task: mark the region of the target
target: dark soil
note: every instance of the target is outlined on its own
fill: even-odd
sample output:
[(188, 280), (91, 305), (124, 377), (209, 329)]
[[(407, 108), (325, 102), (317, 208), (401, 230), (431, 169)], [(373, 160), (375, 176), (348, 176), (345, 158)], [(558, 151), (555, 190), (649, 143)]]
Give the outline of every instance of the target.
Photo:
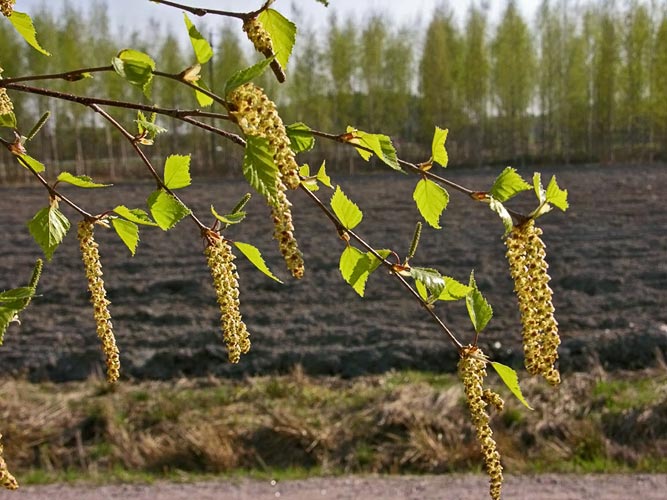
[[(363, 300), (339, 276), (338, 259), (343, 246), (332, 226), (301, 192), (292, 193), (297, 234), (307, 262), (307, 277), (300, 282), (288, 279), (271, 234), (268, 211), (259, 197), (252, 199), (247, 220), (227, 236), (259, 246), (273, 270), (285, 280), (285, 286), (273, 282), (239, 258), (242, 310), (252, 336), (253, 350), (237, 365), (229, 364), (219, 330), (219, 313), (197, 228), (186, 219), (170, 233), (144, 229), (138, 254), (132, 258), (112, 231), (97, 231), (125, 377), (163, 379), (184, 376), (259, 374), (285, 372), (300, 363), (309, 374), (338, 374), (347, 377), (396, 369), (454, 371), (458, 353), (415, 302), (382, 270), (371, 277)], [(560, 185), (569, 190), (571, 208), (566, 214), (552, 213), (541, 219), (563, 343), (561, 353), (561, 370), (586, 370), (597, 363), (608, 369), (639, 369), (667, 356), (667, 211), (664, 206), (667, 178), (664, 166), (580, 167), (542, 169), (544, 179), (557, 172)], [(22, 326), (11, 325), (0, 353), (0, 374), (59, 381), (84, 379), (102, 371), (102, 362), (76, 239), (72, 230), (44, 272), (38, 296), (22, 319)], [(435, 268), (464, 282), (473, 268), (480, 287), (494, 307), (495, 315), (480, 343), (498, 361), (521, 366), (520, 323), (505, 260), (501, 223), (489, 209), (453, 192), (441, 231), (425, 230), (413, 264)], [(403, 255), (407, 250), (418, 214), (411, 197), (416, 178), (390, 174), (334, 178), (366, 214), (358, 232), (377, 248), (393, 248)], [(2, 187), (0, 191), (2, 240), (0, 244), (0, 289), (24, 285), (39, 251), (25, 224), (49, 200), (40, 187)], [(147, 182), (98, 191), (67, 190), (79, 204), (93, 212), (106, 210), (118, 204), (142, 208), (153, 187)], [(182, 192), (183, 197), (205, 220), (211, 202), (221, 211), (232, 207), (248, 187), (241, 181), (200, 182)], [(450, 179), (477, 190), (488, 189), (500, 168), (453, 169), (447, 173)], [(450, 303), (438, 308), (446, 322), (465, 343), (471, 341), (472, 332), (463, 303)], [(515, 209), (533, 207), (534, 196), (518, 199)]]

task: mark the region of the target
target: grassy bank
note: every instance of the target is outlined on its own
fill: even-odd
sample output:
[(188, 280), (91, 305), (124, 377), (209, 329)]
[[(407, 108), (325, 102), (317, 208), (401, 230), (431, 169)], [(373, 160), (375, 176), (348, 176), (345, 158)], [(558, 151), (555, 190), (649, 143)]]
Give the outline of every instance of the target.
[[(80, 479), (103, 480), (198, 479), (212, 474), (299, 477), (311, 474), (369, 473), (432, 473), (479, 470), (481, 461), (459, 383), (454, 376), (412, 372), (397, 372), (349, 380), (307, 377), (297, 368), (290, 376), (250, 378), (242, 381), (207, 379), (160, 382), (125, 382), (111, 388), (101, 381), (58, 385), (9, 380), (0, 381), (0, 430), (4, 435), (5, 457), (22, 483)], [(569, 375), (557, 391), (530, 378), (524, 381), (524, 392), (536, 411), (529, 411), (505, 393), (507, 404), (504, 412), (493, 416), (493, 427), (507, 469), (514, 473), (553, 471), (652, 471), (667, 472), (667, 370), (624, 373), (594, 373)]]

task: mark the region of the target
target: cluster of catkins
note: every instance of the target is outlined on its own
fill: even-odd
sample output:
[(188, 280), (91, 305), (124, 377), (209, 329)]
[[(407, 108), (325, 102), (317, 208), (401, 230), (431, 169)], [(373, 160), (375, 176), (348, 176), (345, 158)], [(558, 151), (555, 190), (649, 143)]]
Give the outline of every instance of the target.
[(486, 360), (481, 350), (474, 346), (469, 346), (461, 349), (461, 358), (458, 364), (458, 373), (463, 383), (466, 398), (483, 456), (490, 483), (490, 496), (495, 500), (500, 499), (503, 479), (502, 468), (500, 457), (489, 422), (490, 418), (486, 410), (487, 405), (495, 406), (498, 411), (502, 410), (504, 403), (500, 395), (488, 389), (484, 389), (483, 385), (486, 374)]
[(17, 0), (0, 0), (0, 12), (6, 17), (10, 17), (13, 11), (14, 5), (16, 1)]
[(542, 230), (534, 226), (534, 219), (514, 227), (510, 234), (506, 239), (507, 255), (511, 275), (514, 281), (514, 289), (518, 298), (522, 327), (526, 371), (534, 375), (540, 374), (552, 385), (560, 384), (560, 375), (555, 365), (558, 358), (557, 350), (560, 343), (557, 322), (554, 317), (554, 308), (552, 300), (552, 291), (549, 285), (548, 265), (545, 259), (546, 255), (545, 246), (541, 238)]
[[(6, 463), (3, 457), (3, 447), (0, 442), (0, 484), (3, 488), (11, 490), (16, 490), (19, 486), (17, 481), (13, 475), (9, 471)], [(3, 437), (0, 433), (0, 439)]]
[(78, 237), (93, 307), (97, 331), (106, 360), (107, 372), (107, 380), (111, 383), (117, 381), (120, 375), (120, 366), (119, 351), (116, 344), (112, 326), (111, 317), (108, 307), (111, 301), (107, 300), (98, 246), (94, 238), (94, 222), (84, 220), (78, 224)]
[(208, 266), (211, 272), (219, 306), (221, 311), (221, 321), (223, 336), (228, 352), (229, 360), (233, 363), (238, 363), (241, 355), (249, 352), (251, 345), (248, 331), (240, 313), (238, 274), (233, 260), (235, 259), (231, 246), (216, 233), (210, 232), (207, 235), (207, 245), (205, 250)]
[(295, 238), (291, 210), (291, 204), (286, 195), (287, 188), (296, 189), (300, 182), (298, 165), (283, 123), (273, 102), (264, 94), (263, 90), (251, 83), (247, 83), (231, 91), (228, 97), (230, 113), (245, 135), (261, 137), (267, 139), (271, 153), (279, 170), (276, 180), (276, 195), (270, 202), (274, 227), (274, 237), (279, 243), (280, 250), (292, 275), (299, 280), (304, 275), (304, 261)]

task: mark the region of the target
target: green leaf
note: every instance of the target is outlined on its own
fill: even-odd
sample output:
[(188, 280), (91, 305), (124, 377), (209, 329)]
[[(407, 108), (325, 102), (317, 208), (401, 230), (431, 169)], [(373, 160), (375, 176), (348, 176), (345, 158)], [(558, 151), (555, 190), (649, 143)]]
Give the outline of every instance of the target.
[(35, 292), (33, 288), (28, 286), (25, 286), (5, 291), (0, 293), (0, 303), (9, 302), (14, 302), (33, 297)]
[(24, 168), (26, 164), (32, 168), (35, 172), (40, 173), (46, 170), (45, 166), (40, 162), (34, 158), (26, 154), (23, 154), (16, 157), (19, 158), (24, 162), (19, 161)]
[[(195, 90), (195, 96), (200, 106), (205, 107), (209, 107), (214, 103), (214, 99), (208, 95), (202, 92)], [(206, 91), (210, 91), (207, 85), (201, 80), (192, 82), (194, 85)]]
[(419, 211), (426, 221), (433, 227), (437, 229), (441, 228), (439, 221), (442, 214), (449, 202), (449, 195), (445, 189), (431, 180), (423, 178), (417, 184), (413, 194), (413, 198)]
[(15, 11), (14, 10), (9, 18), (9, 20), (19, 34), (24, 38), (27, 43), (39, 52), (49, 57), (51, 54), (43, 48), (41, 46), (37, 40), (36, 35), (36, 31), (31, 18), (28, 14)]
[(43, 262), (39, 258), (35, 265), (30, 282), (27, 286), (17, 288), (5, 291), (0, 294), (0, 345), (2, 345), (4, 340), (4, 335), (10, 323), (14, 321), (18, 321), (18, 316), (30, 303), (36, 292), (37, 285), (41, 274)]
[(569, 207), (568, 199), (568, 194), (567, 190), (563, 190), (558, 186), (555, 175), (553, 176), (550, 181), (547, 187), (546, 192), (546, 201), (550, 203), (558, 208), (563, 211), (566, 211)]
[(138, 110), (137, 119), (134, 120), (137, 125), (139, 136), (142, 136), (141, 144), (148, 145), (152, 145), (156, 136), (167, 131), (167, 129), (155, 124), (156, 114), (151, 117), (151, 120), (147, 120), (142, 112)]
[(489, 203), (490, 208), (499, 215), (504, 225), (505, 230), (504, 237), (512, 230), (513, 226), (513, 221), (512, 217), (503, 204), (499, 201), (494, 198), (490, 198)]
[(150, 98), (150, 87), (153, 77), (153, 72), (156, 66), (154, 60), (145, 53), (131, 49), (124, 49), (118, 53), (118, 55), (112, 59), (112, 64), (116, 72), (134, 86), (141, 88), (146, 97)]
[(492, 365), (504, 383), (516, 398), (526, 407), (531, 410), (533, 409), (524, 398), (520, 387), (517, 373), (512, 368), (497, 362), (491, 362)]
[(102, 188), (112, 186), (112, 184), (102, 184), (94, 182), (90, 177), (84, 175), (76, 176), (67, 172), (63, 172), (58, 175), (57, 179), (59, 182), (63, 182), (68, 183), (77, 187), (84, 188)]
[(492, 308), (478, 289), (474, 276), (474, 272), (471, 272), (469, 285), (472, 289), (470, 293), (466, 296), (466, 304), (469, 315), (476, 332), (479, 333), (484, 329), (494, 314)]
[(495, 199), (500, 202), (504, 202), (510, 199), (519, 193), (530, 189), (531, 187), (517, 172), (513, 167), (506, 167), (500, 175), (496, 179), (489, 193)]
[(174, 190), (186, 187), (191, 184), (190, 167), (191, 155), (171, 155), (165, 160), (164, 175), (164, 182), (167, 188)]
[(224, 224), (228, 225), (232, 225), (240, 223), (246, 216), (246, 212), (240, 211), (229, 214), (224, 215), (220, 215), (215, 209), (213, 205), (211, 205), (211, 211), (214, 217), (218, 220)]
[(213, 51), (209, 43), (201, 34), (190, 20), (188, 16), (184, 12), (184, 19), (188, 32), (189, 37), (198, 63), (203, 65), (210, 60), (213, 55)]
[(389, 137), (382, 134), (372, 134), (361, 131), (348, 126), (346, 132), (354, 136), (348, 142), (370, 149), (372, 153), (364, 149), (356, 148), (357, 151), (363, 159), (367, 161), (371, 158), (373, 153), (385, 164), (398, 171), (402, 171), (397, 159), (396, 151)]
[(436, 126), (432, 142), (432, 157), (435, 162), (439, 164), (443, 167), (447, 167), (448, 163), (448, 154), (445, 147), (445, 143), (448, 135), (448, 129), (442, 129)]
[(465, 299), (469, 293), (473, 290), (473, 288), (460, 282), (453, 278), (448, 276), (443, 276), (445, 283), (445, 288), (438, 298), (438, 300), (447, 301), (453, 301)]
[(113, 211), (118, 215), (134, 223), (149, 226), (153, 226), (157, 228), (158, 224), (154, 222), (144, 210), (140, 209), (128, 209), (126, 206), (120, 205), (115, 207)]
[(295, 153), (299, 153), (309, 151), (314, 147), (315, 139), (310, 128), (302, 122), (296, 122), (286, 127), (286, 132), (291, 144), (291, 148)]
[(55, 205), (41, 209), (28, 224), (29, 230), (34, 239), (43, 251), (48, 261), (50, 261), (56, 249), (62, 241), (70, 228), (70, 222)]
[(533, 178), (533, 184), (534, 190), (540, 204), (546, 203), (546, 192), (542, 184), (541, 179), (541, 175), (539, 172), (535, 172)]
[(348, 198), (343, 192), (339, 186), (337, 186), (330, 202), (331, 207), (342, 224), (346, 229), (351, 230), (361, 222), (363, 218), (363, 214), (359, 207)]
[(158, 189), (150, 195), (147, 202), (151, 213), (160, 228), (166, 231), (172, 228), (181, 220), (185, 217), (190, 214), (190, 210), (177, 199), (173, 196), (162, 189)]
[(227, 80), (224, 87), (224, 95), (226, 96), (234, 89), (249, 82), (263, 73), (273, 60), (275, 58), (270, 58), (264, 59), (252, 66), (238, 71)]
[(331, 184), (331, 179), (328, 175), (326, 171), (326, 160), (324, 160), (318, 171), (317, 176), (317, 180), (323, 184), (327, 187), (333, 189), (332, 182)]
[(426, 289), (428, 296), (439, 297), (445, 289), (445, 281), (442, 275), (435, 269), (419, 267), (410, 267), (410, 276), (417, 282), (421, 283)]
[(281, 284), (283, 282), (273, 274), (265, 262), (259, 250), (251, 244), (239, 242), (234, 242), (234, 244), (249, 261), (259, 270), (267, 276)]
[[(363, 258), (359, 258), (350, 277), (346, 280), (358, 294), (362, 297), (364, 296), (366, 283), (369, 277), (382, 263), (373, 253), (368, 251)], [(392, 252), (389, 250), (377, 250), (378, 254), (384, 259)]]
[(112, 225), (118, 235), (134, 257), (139, 241), (139, 228), (137, 224), (120, 218), (114, 218), (112, 221)]
[(359, 261), (365, 259), (366, 255), (360, 250), (348, 244), (340, 256), (339, 269), (343, 278), (348, 284), (352, 284), (350, 280)]
[(310, 167), (308, 164), (304, 164), (299, 167), (299, 175), (305, 179), (301, 183), (310, 191), (314, 192), (320, 189), (318, 184), (317, 179), (311, 178)]
[(287, 68), (288, 61), (295, 43), (297, 26), (277, 11), (273, 9), (266, 9), (258, 15), (258, 19), (271, 38), (276, 59), (283, 69)]
[(0, 114), (0, 127), (12, 128), (13, 129), (17, 127), (17, 123), (15, 114), (12, 112), (4, 114)]
[(267, 139), (254, 136), (246, 136), (246, 143), (245, 152), (242, 169), (244, 175), (252, 187), (261, 195), (269, 200), (273, 200), (276, 195), (276, 181), (278, 173), (278, 169), (276, 165), (272, 154), (269, 149), (269, 144)]

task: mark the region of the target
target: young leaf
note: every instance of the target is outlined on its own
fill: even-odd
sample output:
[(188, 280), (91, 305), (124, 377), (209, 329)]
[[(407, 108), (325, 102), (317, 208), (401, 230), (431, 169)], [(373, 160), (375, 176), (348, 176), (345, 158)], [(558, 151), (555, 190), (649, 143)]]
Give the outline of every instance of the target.
[(70, 222), (55, 205), (51, 205), (40, 210), (28, 224), (29, 232), (43, 251), (48, 261), (50, 261), (56, 249), (63, 240), (70, 227)]
[(348, 126), (347, 133), (352, 134), (352, 138), (348, 142), (370, 149), (372, 153), (364, 149), (356, 148), (357, 151), (363, 159), (367, 161), (371, 158), (373, 153), (384, 163), (394, 169), (402, 172), (402, 170), (399, 164), (395, 149), (389, 137), (381, 134), (372, 134), (361, 131)]
[(41, 274), (43, 263), (41, 259), (38, 259), (35, 265), (30, 282), (27, 286), (17, 288), (0, 293), (0, 347), (3, 343), (5, 333), (9, 324), (14, 321), (18, 321), (18, 316), (30, 303), (35, 294), (38, 282)]
[(492, 197), (489, 203), (490, 208), (499, 215), (504, 225), (505, 230), (504, 237), (512, 230), (513, 226), (513, 222), (512, 218), (510, 214), (505, 207), (501, 202)]
[(448, 163), (448, 154), (445, 147), (445, 143), (448, 135), (448, 129), (442, 129), (436, 126), (435, 131), (432, 142), (432, 157), (435, 162), (439, 164), (443, 167), (447, 167)]
[(115, 207), (113, 211), (118, 215), (134, 223), (144, 225), (157, 227), (159, 225), (153, 221), (144, 210), (138, 209), (129, 209), (122, 205)]
[(114, 218), (112, 221), (112, 225), (118, 235), (130, 251), (134, 257), (139, 241), (139, 228), (137, 224), (120, 218)]
[(474, 276), (474, 272), (471, 272), (469, 285), (473, 290), (466, 296), (466, 304), (469, 315), (476, 332), (479, 333), (484, 329), (494, 314), (492, 308), (478, 289)]
[(366, 255), (360, 250), (348, 244), (340, 256), (339, 268), (342, 276), (347, 283), (352, 285), (350, 280), (359, 261), (366, 259)]
[(32, 47), (39, 52), (49, 57), (51, 54), (43, 48), (41, 46), (37, 40), (36, 35), (36, 31), (31, 18), (28, 14), (15, 11), (14, 10), (9, 18), (9, 20), (16, 30), (25, 40)]
[(310, 167), (308, 164), (304, 164), (299, 167), (299, 174), (303, 179), (302, 184), (310, 191), (314, 192), (319, 190), (319, 185), (316, 179), (311, 178)]
[(300, 121), (287, 126), (286, 128), (286, 132), (291, 144), (291, 148), (295, 153), (299, 153), (309, 151), (314, 147), (315, 139), (309, 127)]
[[(350, 277), (346, 280), (358, 294), (362, 297), (364, 296), (366, 283), (370, 275), (381, 265), (381, 262), (372, 252), (368, 251), (363, 258), (359, 258)], [(378, 254), (384, 259), (392, 252), (389, 250), (377, 250)]]
[(331, 184), (331, 179), (328, 175), (326, 171), (326, 160), (324, 160), (318, 171), (317, 176), (317, 180), (323, 184), (327, 187), (333, 189), (332, 182)]
[(520, 387), (517, 373), (512, 368), (497, 362), (491, 362), (492, 365), (504, 383), (516, 398), (525, 406), (532, 411), (534, 409), (528, 404), (523, 395)]
[(433, 227), (437, 229), (441, 228), (439, 221), (442, 214), (449, 202), (449, 196), (446, 190), (439, 185), (432, 181), (424, 178), (419, 181), (414, 191), (413, 196), (419, 211), (426, 221)]
[(271, 38), (275, 55), (275, 58), (283, 69), (287, 68), (288, 61), (295, 43), (297, 30), (296, 25), (287, 19), (280, 13), (272, 9), (266, 9), (258, 15), (258, 20), (269, 34)]
[(146, 145), (152, 145), (156, 136), (167, 131), (168, 130), (155, 124), (154, 117), (148, 121), (140, 110), (136, 120), (134, 120), (137, 125), (139, 135), (141, 137), (140, 143)]
[(191, 159), (191, 155), (171, 155), (165, 160), (164, 175), (164, 181), (166, 186), (172, 190), (186, 187), (191, 184), (191, 180), (189, 168)]
[[(214, 99), (208, 95), (195, 89), (195, 96), (198, 102), (201, 107), (209, 107), (214, 103)], [(209, 91), (210, 90), (203, 80), (197, 81), (192, 83), (196, 86), (204, 90)]]
[(202, 65), (209, 61), (213, 55), (213, 51), (209, 43), (201, 34), (190, 20), (188, 16), (184, 12), (184, 20), (187, 28), (190, 41), (194, 50), (197, 62)]
[(541, 174), (539, 172), (535, 172), (533, 178), (533, 184), (534, 190), (538, 199), (539, 203), (542, 204), (546, 202), (546, 192), (542, 184), (541, 178)]
[(181, 220), (185, 217), (190, 214), (190, 210), (172, 195), (161, 189), (158, 189), (150, 195), (147, 202), (151, 213), (160, 228), (166, 231), (172, 228)]
[(17, 127), (17, 121), (14, 112), (10, 112), (5, 114), (0, 114), (0, 127), (12, 128), (13, 129)]
[(268, 267), (263, 258), (259, 250), (251, 244), (239, 242), (235, 242), (234, 244), (249, 261), (259, 270), (267, 276), (281, 284), (283, 282), (275, 276)]
[(63, 172), (58, 175), (57, 179), (59, 182), (63, 182), (68, 183), (77, 187), (84, 188), (102, 188), (112, 186), (112, 184), (102, 184), (94, 182), (90, 177), (83, 175), (79, 176), (75, 176), (67, 172)]
[(426, 289), (428, 296), (439, 297), (445, 288), (445, 281), (442, 275), (436, 269), (417, 267), (410, 267), (410, 276), (417, 282), (420, 282)]
[(263, 73), (273, 60), (273, 57), (265, 59), (250, 67), (240, 70), (231, 76), (226, 82), (224, 88), (224, 95), (227, 96), (232, 90), (249, 82)]
[(252, 136), (247, 136), (245, 152), (242, 169), (244, 175), (252, 187), (261, 195), (270, 200), (276, 197), (276, 180), (278, 173), (278, 169), (273, 158), (272, 154), (269, 150), (268, 139)]
[(558, 186), (555, 175), (553, 176), (548, 185), (546, 191), (546, 201), (551, 204), (563, 211), (565, 211), (569, 208), (569, 204), (567, 200), (568, 194), (567, 190), (563, 190)]
[(226, 225), (232, 225), (240, 223), (246, 216), (246, 212), (241, 211), (237, 211), (230, 214), (220, 215), (215, 209), (213, 205), (211, 205), (211, 211), (214, 217), (221, 222)]
[(513, 167), (506, 167), (500, 175), (496, 179), (489, 193), (495, 199), (502, 203), (510, 199), (519, 193), (530, 189), (531, 187), (517, 172)]
[(112, 59), (112, 65), (117, 73), (131, 84), (142, 89), (143, 93), (150, 98), (150, 87), (153, 77), (153, 72), (156, 66), (154, 60), (145, 53), (131, 49), (124, 49), (118, 53), (118, 55)]
[(340, 221), (346, 229), (351, 230), (361, 222), (363, 218), (363, 214), (359, 207), (348, 198), (343, 192), (339, 186), (337, 186), (330, 202), (331, 207)]
[(437, 300), (448, 301), (454, 301), (464, 299), (473, 289), (473, 288), (460, 282), (449, 276), (443, 276), (445, 283), (445, 288), (439, 296)]
[(24, 162), (19, 161), (24, 168), (26, 164), (33, 170), (38, 173), (44, 172), (46, 169), (44, 165), (40, 162), (34, 158), (26, 154), (23, 154), (16, 157), (19, 158)]

